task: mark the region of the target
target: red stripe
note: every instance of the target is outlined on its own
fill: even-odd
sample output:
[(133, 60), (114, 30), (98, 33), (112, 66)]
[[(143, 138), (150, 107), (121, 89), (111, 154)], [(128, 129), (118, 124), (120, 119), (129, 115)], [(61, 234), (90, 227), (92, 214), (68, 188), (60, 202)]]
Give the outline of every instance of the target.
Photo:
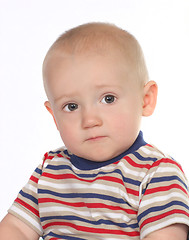
[(139, 164), (132, 160), (130, 157), (126, 156), (124, 158), (131, 166), (141, 168), (145, 168), (150, 169), (150, 168), (159, 166), (162, 163), (170, 163), (177, 166), (184, 174), (182, 167), (179, 165), (181, 164), (179, 164), (173, 160), (168, 158), (163, 158), (154, 162), (151, 166), (151, 164)]
[(18, 198), (16, 198), (15, 202), (16, 202), (23, 206), (27, 209), (32, 212), (38, 217), (39, 217), (39, 212), (34, 208), (22, 200)]
[(140, 224), (140, 228), (141, 230), (143, 226), (149, 223), (156, 222), (154, 221), (162, 220), (162, 218), (175, 214), (182, 214), (187, 216), (188, 218), (189, 216), (189, 214), (186, 212), (182, 210), (177, 209), (177, 210), (175, 209), (157, 216), (149, 218), (142, 222), (141, 226)]
[[(52, 155), (49, 156), (50, 152), (49, 154), (48, 152), (44, 154), (44, 158), (45, 160), (54, 158), (55, 156), (54, 155), (50, 156)], [(57, 155), (55, 152), (56, 156), (57, 156), (61, 158), (63, 157), (64, 158), (70, 159), (70, 158), (59, 153)]]
[(39, 179), (33, 176), (32, 177), (31, 175), (30, 180), (36, 183), (38, 183)]
[(48, 153), (47, 151), (44, 155), (44, 159), (45, 161), (48, 157)]
[(127, 193), (130, 194), (137, 196), (139, 196), (139, 191), (134, 190), (129, 188), (126, 188)]
[(186, 195), (188, 194), (186, 190), (179, 185), (177, 184), (172, 184), (168, 186), (158, 187), (156, 188), (148, 189), (145, 191), (145, 195), (146, 195), (158, 192), (158, 194), (161, 192), (168, 191), (175, 188), (178, 189), (179, 189), (185, 193)]
[(57, 154), (57, 157), (61, 157), (59, 158), (65, 157), (61, 154)]
[(88, 179), (83, 179), (78, 177), (73, 174), (53, 174), (44, 172), (42, 176), (44, 176), (48, 178), (55, 179), (63, 180), (64, 179), (76, 179), (80, 181), (89, 182), (94, 182), (98, 180), (103, 180), (107, 181), (114, 182), (124, 185), (123, 180), (120, 179), (115, 177), (107, 176), (102, 177), (98, 177), (94, 179), (86, 180)]
[(65, 158), (69, 160), (70, 160), (70, 157), (66, 156), (67, 155), (57, 154), (57, 157), (61, 158)]
[(40, 203), (51, 203), (53, 202), (58, 203), (69, 206), (78, 207), (82, 207), (86, 206), (86, 204), (82, 202), (72, 203), (59, 200), (50, 198), (39, 198), (38, 201)]
[(96, 228), (81, 226), (72, 223), (66, 222), (51, 222), (53, 223), (48, 223), (42, 227), (45, 229), (52, 226), (67, 226), (75, 229), (79, 231), (94, 233), (105, 234), (107, 234), (122, 235), (134, 237), (135, 236), (139, 236), (139, 232), (135, 231), (131, 232), (126, 232), (121, 230), (105, 229), (100, 228)]
[(158, 166), (162, 163), (170, 163), (177, 166), (184, 174), (182, 167), (179, 165), (181, 164), (179, 164), (173, 160), (168, 158), (162, 158), (162, 159), (155, 161), (153, 165), (151, 166), (154, 167)]
[[(46, 160), (50, 159), (51, 160), (56, 156), (52, 155), (54, 156), (49, 156), (48, 153), (48, 152), (44, 154), (44, 158), (43, 163), (44, 164)], [(60, 154), (55, 155), (61, 158), (65, 158), (69, 160), (71, 159), (65, 155), (64, 157), (62, 154)]]
[(152, 148), (154, 148), (152, 145), (148, 144), (145, 145), (148, 146)]
[(47, 152), (44, 156), (44, 160), (51, 159), (55, 158), (53, 157), (55, 156), (49, 156)]
[(100, 203), (86, 203), (82, 202), (72, 203), (63, 201), (50, 198), (39, 198), (38, 201), (40, 203), (51, 203), (53, 202), (68, 206), (77, 207), (86, 207), (91, 209), (92, 208), (104, 208), (114, 210), (120, 210), (125, 212), (129, 214), (134, 214), (136, 215), (137, 213), (138, 212), (131, 209), (125, 209), (118, 206), (112, 206)]
[(132, 160), (130, 157), (126, 156), (122, 159), (125, 159), (131, 166), (139, 168), (145, 168), (150, 169), (151, 168), (151, 164), (139, 164)]

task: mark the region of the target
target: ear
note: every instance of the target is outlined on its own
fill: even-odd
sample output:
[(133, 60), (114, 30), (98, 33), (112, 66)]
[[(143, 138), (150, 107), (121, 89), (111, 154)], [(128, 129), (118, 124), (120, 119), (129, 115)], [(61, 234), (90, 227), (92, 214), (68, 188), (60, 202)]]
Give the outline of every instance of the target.
[(152, 81), (149, 81), (144, 87), (143, 105), (143, 109), (142, 114), (144, 116), (148, 116), (152, 115), (153, 111), (154, 112), (157, 100), (157, 96), (158, 88), (156, 82)]
[(53, 111), (51, 107), (51, 105), (49, 101), (46, 101), (44, 104), (49, 113), (51, 114), (53, 118), (57, 128), (58, 129), (57, 125)]

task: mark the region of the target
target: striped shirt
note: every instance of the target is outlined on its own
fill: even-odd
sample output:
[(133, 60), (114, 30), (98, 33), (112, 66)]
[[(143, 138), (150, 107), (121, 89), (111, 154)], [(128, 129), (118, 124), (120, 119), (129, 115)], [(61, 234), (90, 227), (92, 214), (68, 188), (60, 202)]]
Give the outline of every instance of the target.
[(28, 183), (20, 192), (9, 211), (30, 226), (41, 236), (46, 240), (64, 239), (73, 240), (95, 240), (99, 239), (110, 240), (117, 240), (121, 239), (134, 240), (142, 239), (147, 235), (152, 232), (175, 223), (183, 223), (189, 226), (189, 201), (187, 181), (180, 165), (174, 160), (143, 140), (142, 132), (141, 131), (134, 144), (125, 152), (113, 159), (103, 162), (94, 162), (80, 158), (71, 154), (64, 148), (49, 152), (44, 155), (43, 163), (36, 168)]

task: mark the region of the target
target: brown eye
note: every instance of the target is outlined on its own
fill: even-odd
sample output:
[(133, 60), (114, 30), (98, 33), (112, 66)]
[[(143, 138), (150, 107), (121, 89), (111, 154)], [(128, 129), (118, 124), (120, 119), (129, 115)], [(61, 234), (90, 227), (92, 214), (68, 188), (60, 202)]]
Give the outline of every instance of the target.
[(107, 95), (102, 99), (102, 103), (110, 104), (114, 102), (115, 100), (115, 96), (111, 95)]
[(71, 103), (67, 104), (64, 108), (64, 110), (67, 112), (71, 112), (76, 110), (77, 108), (78, 110), (78, 105), (74, 103)]

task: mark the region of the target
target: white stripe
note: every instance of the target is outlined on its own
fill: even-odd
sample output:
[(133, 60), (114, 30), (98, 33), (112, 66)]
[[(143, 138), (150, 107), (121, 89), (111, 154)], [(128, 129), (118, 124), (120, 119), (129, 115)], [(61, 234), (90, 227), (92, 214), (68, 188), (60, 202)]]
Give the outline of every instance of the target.
[(77, 210), (73, 208), (67, 207), (63, 207), (54, 206), (50, 207), (40, 207), (40, 213), (45, 213), (45, 217), (47, 215), (48, 217), (48, 213), (57, 212), (60, 214), (60, 212), (66, 213), (71, 215), (75, 214), (79, 215), (83, 217), (89, 217), (96, 218), (100, 217), (101, 218), (105, 217), (109, 219), (120, 219), (119, 222), (122, 219), (123, 222), (129, 222), (130, 220), (130, 219), (126, 214), (110, 212), (93, 212), (87, 211), (87, 212), (83, 210), (81, 211)]
[(66, 163), (70, 162), (70, 160), (66, 159), (68, 158), (55, 156), (50, 162), (50, 163), (53, 162)]
[(73, 213), (75, 213), (79, 215), (90, 217), (92, 215), (88, 213), (90, 212), (81, 211), (73, 209), (75, 208), (70, 208), (69, 206), (65, 207), (61, 206), (63, 207), (54, 206), (50, 207), (44, 207), (40, 206), (40, 213), (45, 213), (45, 216), (49, 214), (48, 213), (56, 212), (60, 213), (61, 212), (71, 212), (73, 216)]
[[(63, 234), (72, 234), (74, 237), (75, 234), (71, 231), (65, 228), (65, 227), (63, 228), (58, 228), (58, 235), (59, 233), (59, 232)], [(52, 229), (49, 229), (49, 231), (47, 233), (52, 232)], [(46, 234), (46, 232), (44, 233)], [(54, 230), (54, 232), (55, 232), (55, 231)]]
[(43, 230), (41, 226), (35, 219), (31, 217), (24, 211), (14, 205), (12, 205), (10, 209), (12, 211), (20, 216), (24, 219), (25, 219), (29, 222), (37, 229), (38, 229), (38, 230), (41, 234), (41, 235), (43, 234)]
[(46, 168), (50, 163), (50, 165), (54, 163), (52, 162), (59, 163), (59, 165), (66, 164), (67, 166), (70, 161), (67, 159), (63, 157), (59, 157), (55, 156), (54, 158), (49, 160), (49, 159), (46, 160), (43, 166), (43, 172), (45, 167)]
[[(141, 201), (141, 203), (139, 207), (141, 208), (144, 207), (148, 205), (152, 205), (152, 203), (155, 204), (153, 203), (163, 202), (169, 200), (171, 198), (173, 198), (173, 200), (179, 200), (179, 198), (182, 202), (182, 198), (185, 202), (186, 198), (183, 194), (176, 192), (174, 192), (169, 194), (168, 195), (156, 197), (143, 201)], [(188, 204), (189, 204), (189, 200), (187, 199), (188, 200)]]
[[(59, 228), (58, 231), (59, 232), (63, 234), (70, 234), (71, 236), (75, 236), (75, 233), (74, 232), (69, 230), (65, 228)], [(96, 239), (101, 240), (119, 240), (116, 238), (111, 238), (99, 236), (95, 236), (95, 240), (98, 240)], [(91, 236), (90, 237), (90, 233), (85, 232), (81, 237), (84, 237), (88, 239), (92, 237), (94, 237), (94, 236), (93, 232)], [(51, 231), (50, 229), (47, 233)]]
[(164, 155), (159, 152), (155, 151), (152, 151), (148, 149), (144, 146), (139, 149), (142, 150), (145, 154), (150, 155), (151, 155), (163, 158), (164, 157), (166, 157)]
[(110, 238), (106, 237), (108, 238), (100, 238), (98, 239), (105, 240), (118, 240), (118, 238)]
[(37, 188), (32, 185), (28, 183), (27, 183), (24, 188), (27, 188), (25, 189), (29, 190), (34, 193), (37, 194)]
[(42, 180), (39, 180), (39, 184), (43, 186), (46, 186), (51, 187), (57, 189), (67, 189), (75, 191), (73, 190), (76, 189), (85, 189), (85, 192), (89, 192), (88, 189), (93, 189), (102, 190), (102, 194), (105, 191), (113, 192), (113, 196), (117, 194), (118, 194), (119, 197), (120, 195), (125, 198), (125, 200), (132, 204), (139, 206), (138, 205), (138, 201), (133, 200), (135, 199), (130, 199), (127, 194), (127, 193), (121, 190), (120, 188), (116, 187), (109, 186), (101, 184), (94, 183), (88, 184), (90, 185), (83, 183), (78, 184), (74, 183), (65, 184), (59, 183), (59, 184), (46, 181)]
[[(158, 173), (167, 173), (165, 172), (170, 173), (172, 174), (175, 173), (175, 175), (179, 176), (178, 175), (182, 178), (180, 179), (183, 179), (184, 175), (182, 171), (175, 165), (175, 167), (164, 167), (166, 166), (162, 167), (159, 167), (157, 170)], [(185, 182), (185, 179), (184, 180)]]
[(108, 218), (106, 219), (119, 219), (119, 223), (122, 218), (123, 222), (129, 222), (130, 220), (130, 218), (126, 215), (124, 215), (120, 213), (116, 213), (110, 212), (111, 213), (101, 212), (99, 213), (98, 212), (92, 213), (92, 217), (102, 217), (104, 216)]
[(121, 161), (117, 164), (120, 165), (121, 165), (122, 169), (123, 169), (124, 173), (129, 174), (134, 176), (134, 180), (135, 179), (138, 177), (142, 177), (143, 178), (146, 174), (146, 172), (143, 172), (142, 169), (140, 171), (136, 171), (132, 170), (125, 166), (125, 164)]
[(185, 218), (179, 217), (173, 217), (173, 218), (166, 220), (168, 221), (163, 221), (163, 219), (160, 220), (164, 222), (162, 222), (158, 224), (153, 225), (155, 226), (150, 227), (143, 231), (141, 231), (140, 238), (141, 239), (142, 239), (149, 234), (157, 230), (159, 230), (166, 227), (176, 223), (180, 223), (185, 224), (189, 226), (189, 219), (188, 222)]

